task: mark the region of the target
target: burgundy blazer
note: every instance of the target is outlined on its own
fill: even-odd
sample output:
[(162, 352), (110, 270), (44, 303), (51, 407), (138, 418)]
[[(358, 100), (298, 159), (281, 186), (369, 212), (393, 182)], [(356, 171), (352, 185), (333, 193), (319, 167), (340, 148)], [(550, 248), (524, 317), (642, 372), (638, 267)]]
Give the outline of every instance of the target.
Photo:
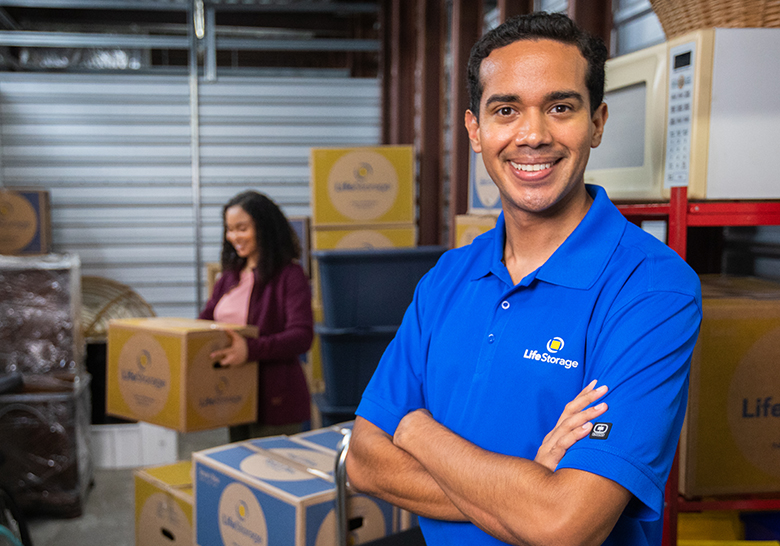
[[(308, 279), (300, 265), (291, 262), (264, 285), (259, 282), (255, 269), (255, 282), (249, 300), (247, 324), (258, 326), (260, 337), (248, 340), (248, 362), (258, 361), (258, 422), (267, 425), (280, 425), (310, 420), (310, 397), (305, 377), (298, 357), (308, 351), (313, 341), (313, 318), (311, 304), (311, 291)], [(216, 303), (239, 282), (239, 272), (225, 271), (216, 282), (212, 295), (198, 318), (212, 320)]]

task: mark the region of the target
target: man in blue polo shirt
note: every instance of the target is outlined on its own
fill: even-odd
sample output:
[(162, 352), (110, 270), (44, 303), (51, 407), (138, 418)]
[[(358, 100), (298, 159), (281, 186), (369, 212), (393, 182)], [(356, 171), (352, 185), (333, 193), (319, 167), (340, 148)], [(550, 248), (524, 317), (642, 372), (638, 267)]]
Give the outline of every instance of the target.
[[(600, 544), (634, 546), (661, 544), (664, 487), (672, 464), (686, 406), (689, 364), (701, 320), (701, 298), (698, 277), (673, 251), (624, 219), (601, 188), (583, 184), (590, 148), (599, 145), (608, 114), (603, 94), (606, 47), (561, 15), (534, 14), (511, 20), (483, 37), (473, 48), (469, 65), (470, 108), (465, 119), (473, 150), (481, 152), (488, 172), (500, 190), (503, 212), (495, 228), (466, 247), (447, 252), (420, 283), (396, 337), (389, 346), (359, 405), (347, 465), (351, 485), (421, 515), (421, 524), (428, 546), (465, 544)], [(609, 387), (606, 413), (582, 408), (603, 393), (592, 390), (594, 381)]]

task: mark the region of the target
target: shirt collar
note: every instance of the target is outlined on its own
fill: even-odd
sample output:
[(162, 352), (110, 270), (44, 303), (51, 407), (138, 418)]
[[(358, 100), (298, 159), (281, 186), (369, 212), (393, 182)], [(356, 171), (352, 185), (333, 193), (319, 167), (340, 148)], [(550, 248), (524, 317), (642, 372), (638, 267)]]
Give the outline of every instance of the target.
[[(593, 285), (602, 273), (618, 245), (627, 223), (624, 217), (609, 199), (604, 189), (598, 186), (586, 185), (587, 190), (594, 200), (589, 210), (581, 222), (549, 259), (537, 270), (536, 278), (543, 281), (575, 289), (588, 289)], [(484, 254), (488, 258), (481, 262), (475, 270), (475, 279), (492, 273), (511, 285), (511, 279), (503, 262), (505, 235), (505, 222), (503, 212), (499, 216), (491, 239), (490, 250)]]

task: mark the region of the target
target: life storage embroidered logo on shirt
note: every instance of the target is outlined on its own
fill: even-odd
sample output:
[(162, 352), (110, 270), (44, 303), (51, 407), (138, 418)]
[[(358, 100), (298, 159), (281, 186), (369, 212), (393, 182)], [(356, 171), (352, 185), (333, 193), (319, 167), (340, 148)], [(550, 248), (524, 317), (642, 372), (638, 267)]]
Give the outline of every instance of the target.
[(612, 427), (612, 423), (595, 423), (591, 432), (588, 438), (595, 439), (606, 440), (610, 433)]
[(580, 365), (577, 361), (555, 356), (552, 355), (559, 352), (564, 348), (565, 343), (563, 339), (559, 337), (554, 337), (547, 341), (546, 348), (548, 352), (541, 352), (535, 349), (525, 349), (523, 358), (531, 360), (556, 364), (562, 366), (566, 369), (576, 368)]

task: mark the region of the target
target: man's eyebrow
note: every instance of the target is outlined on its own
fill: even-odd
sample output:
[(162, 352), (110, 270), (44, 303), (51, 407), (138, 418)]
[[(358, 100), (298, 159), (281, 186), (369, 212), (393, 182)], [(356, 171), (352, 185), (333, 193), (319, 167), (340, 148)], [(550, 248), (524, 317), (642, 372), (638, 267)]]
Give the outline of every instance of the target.
[(510, 94), (506, 94), (504, 95), (493, 95), (488, 98), (486, 102), (486, 106), (489, 106), (494, 103), (501, 102), (510, 103), (515, 102), (519, 102), (519, 96)]
[(566, 100), (573, 99), (577, 101), (582, 104), (586, 103), (581, 93), (574, 91), (556, 91), (546, 95), (546, 102), (552, 102), (562, 100)]
[[(581, 93), (573, 90), (564, 90), (549, 93), (545, 97), (545, 102), (550, 102), (573, 99), (582, 104), (586, 103)], [(521, 102), (519, 95), (509, 94), (497, 94), (489, 97), (486, 102), (486, 107), (488, 107), (494, 103), (516, 103)]]

